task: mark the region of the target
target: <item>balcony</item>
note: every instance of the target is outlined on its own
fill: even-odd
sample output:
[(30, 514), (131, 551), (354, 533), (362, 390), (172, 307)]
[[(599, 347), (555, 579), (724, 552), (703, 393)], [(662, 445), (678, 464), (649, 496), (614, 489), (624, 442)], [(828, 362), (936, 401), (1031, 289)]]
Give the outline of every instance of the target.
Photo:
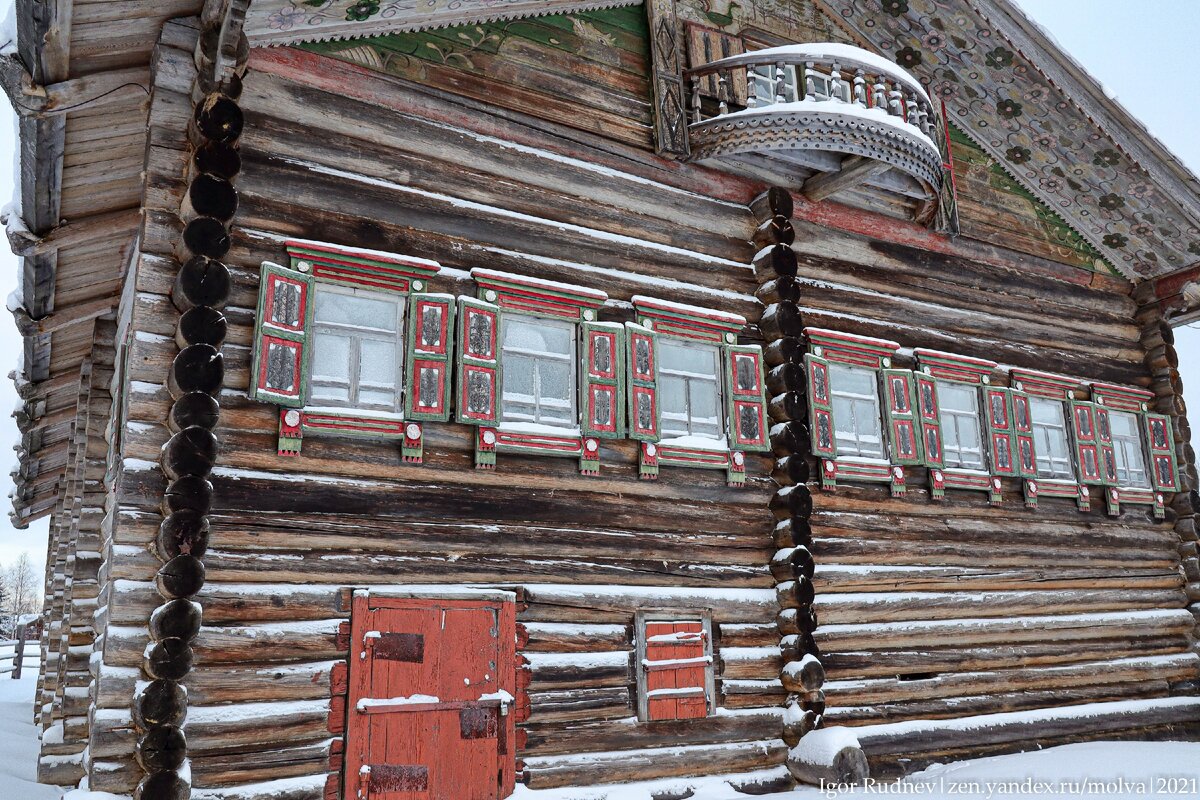
[(771, 48), (723, 58), (686, 72), (691, 91), (689, 136), (693, 160), (797, 190), (815, 202), (837, 195), (838, 202), (928, 224), (953, 227), (953, 192), (942, 192), (948, 177), (944, 124), (921, 84), (901, 67), (868, 51), (845, 44), (807, 44)]

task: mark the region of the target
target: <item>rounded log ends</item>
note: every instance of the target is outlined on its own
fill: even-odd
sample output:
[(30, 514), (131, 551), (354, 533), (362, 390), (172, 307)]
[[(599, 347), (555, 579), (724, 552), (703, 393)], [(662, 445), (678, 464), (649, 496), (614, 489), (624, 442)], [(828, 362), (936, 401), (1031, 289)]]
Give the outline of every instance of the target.
[(188, 190), (188, 202), (195, 215), (212, 217), (223, 222), (228, 222), (236, 213), (238, 206), (238, 194), (232, 183), (228, 179), (210, 174), (200, 174), (191, 183)]
[(757, 280), (760, 284), (782, 277), (794, 278), (798, 271), (798, 260), (795, 252), (788, 245), (778, 244), (761, 249), (753, 258), (752, 265)]
[[(805, 422), (789, 417), (786, 421), (778, 422), (771, 427), (769, 432), (773, 454), (777, 459), (807, 453), (810, 443), (810, 433), (809, 428)], [(792, 404), (792, 399), (785, 395), (782, 403), (785, 407), (784, 413), (788, 413), (791, 409), (786, 407)], [(801, 398), (800, 403), (806, 406), (806, 402)]]
[[(781, 423), (806, 420), (808, 416), (808, 401), (805, 392), (793, 391), (771, 397), (768, 402), (768, 412), (772, 422)], [(806, 452), (798, 448), (794, 452)]]
[(218, 445), (215, 435), (207, 429), (197, 426), (190, 426), (179, 431), (164, 445), (160, 461), (165, 474), (173, 481), (184, 476), (205, 476), (210, 472), (217, 457)]
[(808, 481), (811, 472), (807, 458), (800, 455), (791, 455), (780, 458), (776, 463), (771, 475), (778, 485), (785, 486), (804, 484)]
[(177, 638), (167, 638), (154, 643), (149, 649), (143, 659), (143, 669), (152, 678), (164, 681), (178, 681), (190, 673), (194, 660), (194, 653), (189, 643)]
[(816, 630), (818, 623), (817, 616), (811, 608), (805, 609), (785, 608), (777, 615), (776, 624), (781, 634), (786, 635), (811, 633)]
[(211, 508), (213, 489), (211, 482), (201, 476), (188, 475), (179, 478), (168, 484), (161, 506), (162, 513), (167, 516), (179, 511), (189, 510), (206, 515)]
[(168, 376), (167, 387), (173, 399), (177, 400), (185, 394), (198, 391), (207, 393), (214, 396), (220, 392), (224, 378), (224, 357), (213, 345), (203, 344), (196, 344), (186, 347), (178, 353), (172, 363)]
[[(772, 395), (794, 391), (801, 392), (805, 390), (805, 371), (802, 365), (791, 362), (787, 362), (774, 367), (767, 373), (767, 387)], [(779, 341), (795, 340), (794, 336)]]
[(809, 608), (815, 598), (815, 591), (812, 581), (798, 576), (795, 580), (790, 580), (777, 584), (776, 589), (777, 601), (782, 608)]
[(232, 286), (231, 277), (227, 267), (221, 262), (205, 256), (194, 256), (186, 261), (178, 272), (171, 293), (172, 301), (178, 310), (185, 311), (195, 306), (223, 307), (228, 300)]
[(210, 526), (208, 517), (193, 510), (182, 510), (168, 515), (160, 525), (156, 543), (159, 558), (164, 561), (169, 561), (180, 555), (191, 555), (197, 558), (203, 558), (209, 542)]
[(174, 726), (160, 726), (149, 729), (135, 744), (135, 756), (138, 762), (146, 772), (151, 773), (175, 770), (182, 766), (186, 758), (186, 738), (181, 728)]
[(173, 404), (168, 422), (169, 427), (173, 432), (177, 432), (185, 428), (195, 426), (210, 430), (214, 429), (219, 421), (220, 409), (219, 404), (216, 399), (209, 394), (197, 391), (184, 394)]
[(807, 739), (820, 736), (827, 731), (831, 732), (841, 730), (837, 728), (815, 730), (802, 737), (801, 741), (789, 752), (787, 764), (789, 771), (798, 782), (827, 787), (831, 785), (862, 785), (870, 776), (869, 764), (865, 753), (856, 742), (829, 752), (830, 748), (822, 744), (818, 753), (805, 750)]
[(205, 579), (205, 567), (201, 560), (190, 554), (182, 554), (173, 558), (162, 566), (156, 574), (156, 586), (160, 595), (171, 600), (193, 596), (203, 587)]
[(235, 146), (214, 142), (209, 142), (195, 151), (194, 162), (197, 171), (229, 180), (235, 177), (241, 170), (241, 163), (240, 152)]
[(180, 598), (160, 605), (152, 612), (149, 623), (150, 635), (156, 641), (167, 639), (179, 639), (188, 643), (198, 635), (202, 622), (202, 608), (198, 602)]
[(768, 207), (773, 215), (787, 218), (791, 218), (794, 213), (794, 202), (790, 191), (782, 187), (775, 186), (768, 189), (767, 196)]
[(790, 703), (784, 710), (783, 730), (782, 737), (785, 743), (790, 747), (796, 747), (804, 735), (816, 729), (819, 715), (810, 710), (801, 708), (798, 704)]
[(826, 697), (822, 689), (799, 695), (799, 702), (802, 707), (808, 710), (812, 710), (819, 717), (823, 716), (826, 706)]
[(227, 144), (238, 139), (244, 127), (244, 115), (237, 102), (224, 94), (214, 92), (205, 97), (196, 107), (195, 118), (197, 129), (208, 139), (215, 142)]
[(134, 698), (131, 708), (133, 721), (138, 728), (146, 730), (159, 726), (182, 726), (187, 716), (188, 693), (186, 688), (173, 680), (155, 679), (147, 684)]
[(219, 349), (225, 341), (228, 331), (228, 322), (221, 312), (209, 306), (194, 306), (182, 314), (177, 322), (176, 333), (176, 343), (182, 349), (191, 345), (206, 344)]
[(802, 315), (797, 305), (792, 302), (778, 302), (767, 306), (760, 319), (759, 326), (764, 337), (769, 340), (777, 339), (785, 337), (800, 338), (803, 334), (803, 324)]
[(777, 520), (792, 518), (808, 519), (811, 515), (813, 504), (811, 493), (805, 484), (782, 487), (774, 494), (769, 502), (770, 509), (774, 514)]
[(786, 690), (793, 692), (810, 692), (818, 690), (824, 685), (826, 677), (824, 668), (816, 657), (807, 655), (797, 661), (788, 662), (781, 672), (781, 682)]
[(192, 254), (204, 256), (213, 259), (220, 259), (227, 253), (231, 245), (231, 240), (228, 232), (222, 222), (212, 217), (202, 216), (190, 221), (184, 229), (183, 238), (184, 245)]
[(781, 215), (774, 215), (759, 225), (752, 238), (752, 243), (760, 248), (776, 244), (791, 245), (795, 240), (795, 230), (789, 219)]
[(809, 550), (805, 546), (791, 547), (785, 546), (776, 551), (771, 560), (769, 568), (775, 580), (786, 581), (796, 578), (803, 578), (811, 581), (815, 571), (815, 562)]
[(172, 770), (151, 773), (145, 776), (134, 791), (133, 800), (188, 800), (191, 795), (191, 783), (176, 771)]
[(773, 541), (778, 548), (797, 547), (810, 547), (812, 543), (812, 536), (811, 525), (807, 520), (798, 518), (787, 518), (777, 523), (773, 533)]

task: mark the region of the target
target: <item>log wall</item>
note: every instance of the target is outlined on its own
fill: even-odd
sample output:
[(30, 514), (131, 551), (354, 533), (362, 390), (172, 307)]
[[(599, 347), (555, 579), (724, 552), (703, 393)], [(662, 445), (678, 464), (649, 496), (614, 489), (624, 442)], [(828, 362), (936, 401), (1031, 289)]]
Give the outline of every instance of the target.
[[(631, 295), (649, 294), (759, 317), (750, 240), (757, 222), (748, 205), (764, 185), (659, 158), (622, 137), (492, 105), (431, 80), (427, 87), (299, 50), (254, 50), (240, 103), (246, 115), (228, 318), (211, 543), (205, 557), (204, 628), (196, 640), (187, 729), (195, 796), (287, 777), (301, 778), (294, 796), (320, 798), (339, 761), (337, 664), (345, 660), (346, 587), (419, 583), (509, 586), (522, 592), (531, 707), (520, 757), (530, 786), (586, 785), (618, 772), (627, 780), (711, 771), (740, 772), (783, 764), (781, 655), (775, 587), (772, 457), (749, 458), (747, 488), (728, 489), (722, 472), (664, 468), (657, 484), (639, 482), (632, 442), (605, 444), (600, 478), (581, 477), (573, 460), (500, 454), (496, 472), (474, 471), (470, 428), (428, 424), (423, 465), (405, 464), (393, 444), (309, 436), (296, 459), (276, 455), (277, 411), (246, 399), (259, 263), (284, 260), (283, 240), (292, 236), (434, 258), (447, 268), (430, 289), (472, 294), (465, 270), (481, 266), (602, 288), (613, 298), (600, 317), (627, 320)], [(1198, 662), (1178, 533), (1133, 506), (1115, 520), (1049, 498), (1025, 511), (1014, 483), (997, 509), (981, 495), (949, 492), (945, 504), (929, 503), (918, 468), (902, 500), (866, 486), (813, 495), (817, 641), (827, 673), (825, 723), (860, 726), (1037, 709), (1128, 699), (1151, 702), (1131, 725), (1155, 735), (1181, 730), (1178, 710), (1153, 701), (1195, 691)], [(1147, 385), (1143, 332), (1128, 285), (1084, 267), (965, 238), (953, 243), (893, 220), (797, 200), (795, 219), (804, 322), (1099, 380)], [(115, 496), (103, 645), (89, 739), (91, 789), (128, 793), (135, 779), (130, 701), (145, 647), (158, 561), (151, 553), (165, 482), (157, 466), (171, 400), (162, 380), (175, 354), (176, 313), (170, 301), (187, 146), (189, 48), (166, 37), (159, 49), (127, 377), (120, 486)], [(634, 724), (633, 614), (663, 606), (713, 611), (719, 714), (708, 719), (657, 725)], [(883, 770), (911, 754), (902, 735), (879, 728), (868, 751)], [(1088, 736), (1085, 724), (1048, 726), (1054, 741)], [(944, 737), (928, 736), (927, 754), (945, 750)]]

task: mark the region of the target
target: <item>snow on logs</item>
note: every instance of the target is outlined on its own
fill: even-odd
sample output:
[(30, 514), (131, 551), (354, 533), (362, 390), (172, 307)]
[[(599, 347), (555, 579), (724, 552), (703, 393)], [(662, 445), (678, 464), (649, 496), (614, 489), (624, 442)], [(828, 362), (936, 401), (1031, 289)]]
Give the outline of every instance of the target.
[(832, 777), (858, 782), (868, 777), (866, 757), (856, 744), (837, 748), (808, 743), (815, 736), (829, 738), (820, 730), (825, 707), (825, 671), (812, 633), (818, 624), (813, 608), (815, 597), (813, 581), (815, 565), (810, 549), (812, 497), (806, 484), (809, 478), (806, 379), (803, 363), (802, 318), (798, 307), (797, 258), (791, 247), (797, 235), (790, 219), (793, 210), (791, 194), (780, 188), (773, 188), (752, 203), (751, 208), (760, 221), (752, 242), (759, 250), (752, 263), (760, 286), (756, 296), (767, 306), (758, 325), (767, 343), (769, 412), (774, 424), (771, 430), (772, 450), (776, 460), (772, 476), (780, 487), (769, 503), (777, 522), (773, 537), (779, 549), (769, 563), (780, 611), (777, 620), (783, 666), (779, 680), (789, 693), (784, 710), (782, 738), (792, 750), (788, 758), (789, 769), (795, 779), (813, 784)]
[[(213, 486), (208, 480), (219, 451), (214, 431), (220, 416), (218, 399), (225, 373), (222, 351), (229, 325), (221, 309), (229, 298), (231, 283), (228, 268), (220, 262), (231, 246), (227, 227), (238, 209), (238, 194), (232, 183), (242, 164), (236, 147), (244, 122), (237, 100), (241, 81), (236, 70), (226, 75), (198, 75), (196, 81), (197, 104), (189, 134), (196, 147), (191, 164), (191, 180), (178, 214), (185, 227), (177, 251), (181, 264), (170, 296), (179, 313), (174, 339), (179, 349), (164, 380), (173, 402), (167, 422), (173, 434), (162, 450), (159, 463), (170, 481), (161, 504), (163, 517), (152, 547), (161, 564), (155, 577), (155, 588), (164, 602), (153, 610), (147, 623), (150, 639), (142, 657), (142, 671), (152, 680), (135, 694), (131, 711), (138, 735), (134, 755), (145, 773), (135, 791), (135, 800), (186, 800), (192, 793), (183, 725), (187, 717), (188, 695), (181, 682), (191, 673), (195, 657), (193, 646), (202, 626), (202, 607), (193, 599), (205, 583), (204, 557), (208, 549)], [(220, 35), (202, 35), (196, 56), (198, 66), (219, 63), (218, 49)], [(223, 20), (217, 19), (208, 34), (221, 30)], [(240, 51), (240, 67), (243, 71), (246, 52)]]

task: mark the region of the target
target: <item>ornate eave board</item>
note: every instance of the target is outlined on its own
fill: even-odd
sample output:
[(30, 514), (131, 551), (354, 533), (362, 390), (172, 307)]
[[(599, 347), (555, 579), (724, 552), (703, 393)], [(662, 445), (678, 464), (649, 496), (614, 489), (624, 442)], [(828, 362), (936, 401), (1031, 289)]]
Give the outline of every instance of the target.
[(1006, 171), (1062, 217), (1124, 275), (1134, 279), (1170, 273), (1200, 260), (1200, 183), (1120, 105), (1106, 95), (1102, 87), (1008, 0), (818, 0), (839, 23), (862, 43), (899, 62), (929, 86), (930, 94), (945, 101), (948, 117), (1000, 163)]
[(554, 14), (563, 14), (642, 4), (642, 0), (259, 0), (250, 6), (245, 29), (252, 45), (292, 44), (306, 42), (365, 37), (459, 25), (466, 25)]

